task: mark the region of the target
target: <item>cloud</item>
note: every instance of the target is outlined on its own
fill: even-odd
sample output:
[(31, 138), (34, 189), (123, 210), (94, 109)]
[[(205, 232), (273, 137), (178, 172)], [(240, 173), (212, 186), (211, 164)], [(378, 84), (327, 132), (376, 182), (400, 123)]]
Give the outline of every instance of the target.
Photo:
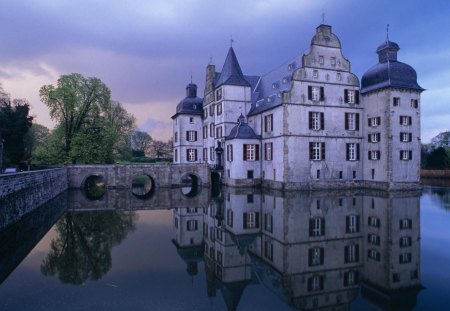
[(152, 118), (148, 118), (147, 120), (139, 125), (139, 129), (148, 133), (149, 133), (152, 138), (156, 140), (161, 140), (166, 141), (173, 137), (173, 131), (172, 122), (170, 121), (160, 121)]

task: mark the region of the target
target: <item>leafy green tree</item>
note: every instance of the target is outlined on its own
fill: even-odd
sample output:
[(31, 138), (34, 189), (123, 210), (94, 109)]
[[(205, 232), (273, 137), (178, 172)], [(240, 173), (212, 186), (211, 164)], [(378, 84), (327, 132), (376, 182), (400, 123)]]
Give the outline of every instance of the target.
[(142, 156), (142, 157), (151, 152), (152, 143), (153, 143), (151, 136), (146, 132), (136, 130), (132, 133), (131, 138), (131, 147), (133, 151), (133, 154), (137, 156)]
[(441, 147), (438, 148), (433, 150), (429, 155), (427, 159), (427, 168), (432, 169), (449, 169), (450, 167), (450, 158), (449, 154), (445, 148)]
[(41, 264), (41, 271), (43, 275), (50, 276), (57, 275), (61, 282), (70, 284), (79, 285), (88, 280), (98, 280), (110, 270), (111, 266), (111, 251), (113, 246), (120, 244), (130, 231), (134, 231), (137, 215), (133, 212), (103, 211), (97, 211), (93, 212), (68, 212), (57, 222), (56, 227), (57, 237), (51, 241), (50, 250), (48, 254)]
[[(55, 133), (56, 137), (52, 141), (57, 150), (61, 151), (59, 162), (74, 163), (111, 163), (116, 159), (121, 159), (129, 154), (129, 137), (134, 127), (135, 120), (133, 116), (127, 113), (119, 102), (111, 101), (109, 88), (100, 80), (96, 78), (86, 78), (79, 74), (74, 73), (69, 75), (63, 75), (58, 80), (57, 86), (45, 85), (40, 90), (41, 100), (49, 107), (51, 117), (58, 122)], [(56, 151), (47, 149), (48, 155), (42, 150), (37, 151), (39, 160), (50, 160), (49, 164), (54, 163), (53, 155)]]
[(50, 134), (50, 130), (46, 127), (42, 125), (37, 123), (33, 123), (29, 130), (24, 138), (25, 152), (24, 158), (28, 160), (32, 158), (33, 154), (39, 146), (47, 145)]
[(29, 112), (30, 108), (28, 102), (24, 99), (14, 99), (11, 101), (9, 96), (0, 85), (0, 139), (4, 139), (3, 148), (3, 158), (5, 166), (14, 165), (18, 165), (23, 160), (25, 151), (24, 138), (32, 124), (33, 117), (29, 116)]

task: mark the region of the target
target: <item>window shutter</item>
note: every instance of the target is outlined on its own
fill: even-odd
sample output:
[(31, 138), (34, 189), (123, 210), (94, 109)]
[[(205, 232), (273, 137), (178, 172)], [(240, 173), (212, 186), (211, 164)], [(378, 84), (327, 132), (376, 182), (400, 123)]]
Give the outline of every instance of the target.
[(409, 150), (409, 160), (412, 160), (412, 152), (413, 151)]
[(314, 219), (310, 219), (309, 222), (309, 236), (313, 236), (313, 229), (314, 223)]
[(246, 161), (247, 159), (247, 144), (243, 144), (243, 160)]
[(313, 290), (312, 289), (312, 277), (308, 278), (307, 284), (308, 290), (309, 291)]
[(347, 263), (349, 262), (349, 255), (348, 257), (349, 250), (349, 246), (345, 246), (344, 253), (345, 251), (344, 262)]
[(344, 92), (344, 103), (348, 103), (348, 89), (345, 89)]
[(259, 144), (256, 144), (255, 147), (255, 160), (258, 161), (259, 159)]
[(309, 152), (310, 156), (309, 159), (312, 160), (313, 158), (313, 144), (311, 141), (309, 144)]
[(355, 104), (359, 104), (359, 91), (357, 90), (355, 90)]
[(271, 120), (270, 124), (271, 126), (270, 127), (270, 131), (273, 131), (273, 115), (272, 114), (268, 117), (270, 117), (270, 122)]
[(399, 116), (399, 122), (401, 126), (402, 124), (402, 116)]
[(376, 134), (377, 137), (377, 141), (380, 142), (381, 141), (380, 137), (381, 139), (381, 134), (379, 133)]
[(321, 159), (324, 160), (325, 160), (325, 144), (323, 141), (321, 144)]
[(323, 130), (324, 130), (324, 113), (320, 113), (321, 126), (320, 129)]
[[(349, 233), (349, 224), (350, 220), (349, 222), (349, 216), (346, 216), (346, 233)], [(347, 252), (347, 246), (346, 248), (346, 254)]]
[(402, 152), (400, 149), (399, 155), (399, 159), (402, 160)]
[(186, 149), (186, 160), (189, 161), (189, 149)]
[(233, 161), (233, 145), (230, 145), (230, 150), (231, 148), (230, 152), (231, 156), (231, 161)]
[(348, 286), (348, 278), (349, 272), (345, 272), (344, 275), (344, 286)]
[(408, 227), (411, 228), (412, 228), (412, 220), (410, 219), (408, 219)]
[(310, 250), (309, 248), (308, 254), (309, 252), (308, 257), (308, 265), (311, 266), (312, 266), (312, 259), (314, 251), (314, 250), (312, 247)]
[(324, 87), (320, 87), (320, 101), (323, 101), (324, 99)]
[(348, 130), (349, 126), (348, 121), (348, 113), (345, 113), (345, 130)]
[(313, 129), (313, 125), (312, 114), (314, 113), (310, 112), (309, 113), (309, 128), (310, 130)]
[(349, 144), (346, 144), (346, 160), (349, 160)]
[(197, 131), (195, 131), (194, 134), (194, 141), (197, 141)]
[(320, 249), (320, 264), (322, 265), (324, 262), (324, 249), (322, 246)]
[(267, 132), (268, 131), (267, 124), (267, 116), (264, 116), (264, 131)]
[(368, 151), (368, 160), (372, 160), (371, 155), (371, 151)]
[(354, 282), (355, 280), (354, 284), (358, 284), (359, 282), (359, 271), (355, 271), (353, 272), (354, 274)]
[(186, 141), (189, 141), (189, 131), (186, 131)]
[(312, 86), (308, 86), (308, 99), (311, 100), (312, 100)]
[(246, 229), (247, 229), (247, 218), (248, 214), (247, 213), (243, 213), (243, 228)]
[(358, 144), (360, 143), (356, 144), (356, 160), (360, 160), (360, 144)]
[(360, 215), (356, 216), (356, 232), (359, 232), (359, 216)]
[(270, 159), (273, 160), (273, 144), (271, 143), (270, 155)]
[(372, 142), (371, 139), (371, 135), (369, 133), (368, 135), (368, 142)]
[(255, 214), (255, 224), (256, 228), (259, 228), (260, 226), (260, 214), (261, 213), (257, 212)]
[(377, 118), (377, 124), (380, 125), (381, 125), (381, 117), (377, 117), (376, 120)]
[(320, 232), (322, 236), (325, 234), (325, 218), (321, 218), (320, 221), (321, 223)]
[(378, 159), (381, 159), (381, 151), (377, 151), (378, 157)]
[(411, 125), (412, 123), (412, 117), (408, 117), (408, 125)]
[(370, 128), (371, 124), (371, 118), (369, 118), (367, 119), (368, 123), (367, 123)]
[(359, 113), (355, 114), (355, 129), (358, 130), (359, 130)]
[(411, 142), (412, 140), (412, 133), (409, 133), (408, 141)]
[(359, 262), (359, 246), (357, 243), (355, 246), (355, 261), (358, 262)]
[(197, 149), (193, 149), (196, 151), (194, 151), (195, 157), (195, 161), (199, 160), (198, 159), (198, 154)]

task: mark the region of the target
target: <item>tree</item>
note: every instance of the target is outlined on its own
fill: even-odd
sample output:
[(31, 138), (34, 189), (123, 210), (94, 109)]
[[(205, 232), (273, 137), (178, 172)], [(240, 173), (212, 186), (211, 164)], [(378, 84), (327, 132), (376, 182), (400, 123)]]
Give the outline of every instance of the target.
[(25, 150), (24, 159), (31, 159), (38, 146), (43, 146), (47, 145), (50, 135), (50, 130), (42, 125), (37, 123), (33, 123), (26, 135), (24, 137), (24, 142)]
[(427, 159), (427, 168), (432, 169), (446, 169), (450, 168), (450, 158), (448, 153), (446, 149), (442, 147), (433, 150), (430, 154)]
[[(115, 159), (125, 158), (129, 153), (129, 137), (135, 123), (135, 118), (125, 110), (119, 102), (111, 101), (109, 88), (100, 80), (96, 78), (86, 78), (79, 74), (62, 75), (58, 80), (57, 86), (49, 85), (43, 86), (40, 90), (41, 100), (49, 107), (51, 117), (58, 122), (55, 133), (56, 137), (50, 141), (60, 151), (59, 162), (78, 163), (113, 163)], [(39, 150), (37, 158), (50, 160), (49, 164), (55, 163), (54, 150), (47, 150), (48, 154), (43, 150)]]
[(132, 133), (131, 138), (131, 147), (133, 151), (133, 154), (141, 154), (141, 156), (145, 156), (145, 155), (150, 153), (151, 152), (152, 142), (153, 142), (151, 137), (148, 133), (136, 130)]
[(152, 144), (151, 152), (151, 156), (158, 158), (156, 159), (166, 158), (170, 158), (172, 153), (172, 149), (173, 149), (171, 141), (166, 142), (155, 140), (154, 140)]
[(33, 117), (29, 116), (29, 109), (30, 111), (29, 103), (24, 99), (14, 99), (11, 101), (9, 96), (3, 89), (0, 84), (0, 139), (4, 139), (3, 148), (3, 157), (5, 165), (18, 165), (23, 159), (25, 150), (24, 141), (24, 137), (31, 126)]

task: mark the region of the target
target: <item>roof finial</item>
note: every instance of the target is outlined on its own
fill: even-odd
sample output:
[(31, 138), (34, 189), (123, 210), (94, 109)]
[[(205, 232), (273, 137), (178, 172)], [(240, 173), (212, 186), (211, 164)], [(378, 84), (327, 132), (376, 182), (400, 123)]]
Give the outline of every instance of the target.
[(230, 37), (230, 47), (234, 46), (233, 45), (234, 40), (233, 39), (232, 34)]
[(193, 83), (192, 80), (192, 71), (191, 71), (190, 75), (191, 85)]
[(389, 26), (391, 25), (387, 24), (386, 31), (386, 40), (388, 43), (389, 39)]
[(322, 15), (321, 13), (322, 19), (322, 24), (325, 24), (325, 13), (323, 8), (322, 10)]

